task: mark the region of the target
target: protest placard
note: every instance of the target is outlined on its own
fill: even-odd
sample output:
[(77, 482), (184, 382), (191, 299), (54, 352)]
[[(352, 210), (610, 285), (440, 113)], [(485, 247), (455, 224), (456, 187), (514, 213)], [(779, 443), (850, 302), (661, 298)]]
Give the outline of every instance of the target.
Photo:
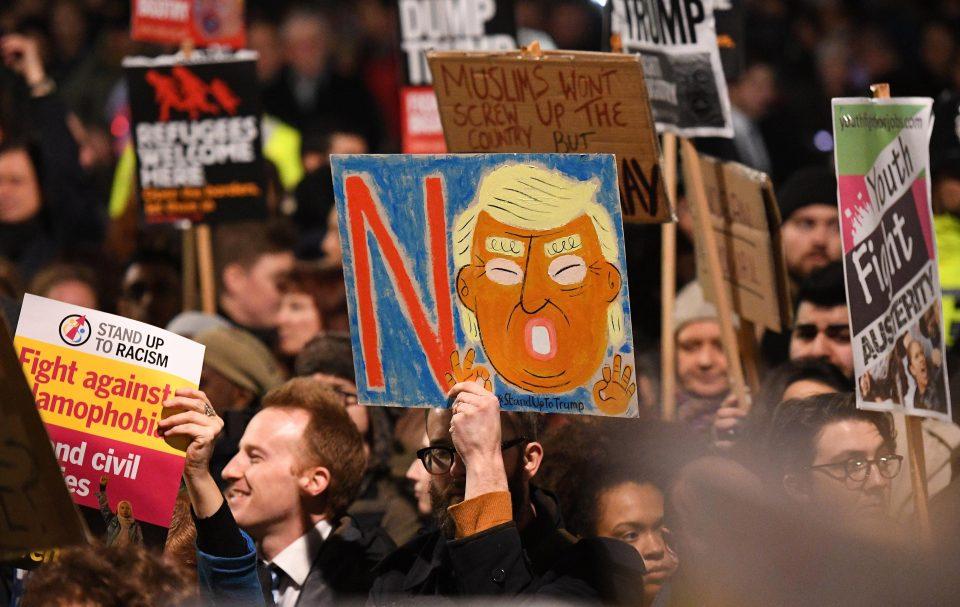
[(859, 408), (878, 410), (901, 410), (909, 414), (951, 420), (939, 278), (930, 202), (929, 140), (932, 126), (932, 100), (928, 98), (896, 98), (892, 99), (838, 98), (832, 101), (843, 258)]
[(197, 47), (203, 47), (216, 45), (239, 49), (245, 47), (244, 0), (132, 0), (130, 36), (132, 40), (179, 45), (188, 41)]
[(204, 347), (175, 334), (127, 318), (27, 294), (24, 299), (15, 339), (16, 352), (69, 490), (91, 530), (112, 545), (122, 532), (131, 541), (161, 546), (172, 516), (184, 460), (183, 446), (170, 445), (157, 433), (157, 422), (162, 418), (162, 404), (180, 387), (197, 388), (203, 359)]
[(0, 562), (15, 560), (31, 561), (27, 553), (82, 543), (86, 540), (84, 531), (63, 479), (61, 472), (13, 347), (13, 343), (4, 323), (0, 319), (0, 392), (3, 396), (0, 412), (0, 516)]
[(659, 131), (674, 133), (682, 137), (733, 137), (731, 110), (717, 38), (714, 10), (716, 3), (712, 0), (675, 0), (669, 3), (647, 0), (611, 0), (610, 31), (619, 38), (623, 52), (641, 55), (652, 111)]
[(437, 100), (432, 87), (426, 86), (420, 87), (402, 87), (400, 91), (401, 99), (401, 140), (403, 153), (414, 154), (426, 154), (443, 153), (447, 150), (437, 104)]
[(146, 221), (152, 223), (186, 220), (210, 223), (265, 218), (267, 214), (265, 198), (265, 175), (261, 145), (261, 109), (255, 69), (256, 54), (250, 51), (216, 54), (195, 51), (187, 61), (183, 56), (133, 57), (123, 61), (130, 99), (133, 137), (137, 160), (138, 188)]
[(444, 153), (446, 149), (435, 96), (431, 87), (431, 74), (426, 59), (427, 50), (444, 49), (508, 50), (517, 48), (513, 0), (464, 0), (456, 2), (438, 2), (434, 0), (398, 0), (400, 34), (405, 58), (403, 72), (405, 86), (401, 88), (401, 139), (403, 153)]
[(611, 155), (490, 154), (435, 156), (332, 156), (332, 163), (351, 324), (359, 401), (364, 404), (415, 407), (446, 407), (445, 393), (455, 381), (478, 380), (496, 393), (503, 409), (559, 413), (634, 416), (638, 413), (625, 257), (614, 159)]
[[(742, 318), (779, 333), (791, 327), (791, 315), (789, 285), (780, 238), (780, 216), (769, 176), (736, 162), (724, 162), (700, 153), (699, 159), (715, 236), (724, 279), (734, 311)], [(717, 301), (704, 257), (708, 253), (698, 239), (695, 243), (698, 279), (708, 300)]]
[(661, 176), (659, 146), (650, 111), (642, 69), (637, 57), (605, 53), (546, 51), (534, 57), (517, 52), (484, 53), (448, 52), (428, 52), (448, 149), (452, 152), (522, 152), (611, 153), (616, 155), (623, 217), (627, 221), (639, 223), (658, 223), (671, 221), (672, 213)]

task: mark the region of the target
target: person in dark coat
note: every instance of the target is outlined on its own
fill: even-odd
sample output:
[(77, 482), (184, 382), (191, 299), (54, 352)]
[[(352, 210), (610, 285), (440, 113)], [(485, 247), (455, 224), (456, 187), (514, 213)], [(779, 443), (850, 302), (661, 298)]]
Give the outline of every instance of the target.
[(0, 38), (0, 53), (5, 64), (21, 77), (30, 94), (25, 123), (35, 126), (36, 138), (12, 137), (10, 132), (0, 132), (0, 257), (5, 257), (15, 264), (22, 279), (28, 280), (59, 254), (64, 257), (94, 251), (102, 242), (106, 232), (106, 214), (79, 162), (78, 145), (67, 125), (67, 110), (44, 68), (36, 40), (15, 33)]
[(538, 440), (536, 415), (501, 412), (497, 397), (476, 382), (457, 383), (450, 392), (451, 409), (431, 409), (427, 415), (428, 446), (417, 453), (431, 477), (431, 496), (439, 530), (419, 536), (393, 552), (378, 567), (368, 603), (374, 605), (415, 604), (425, 596), (443, 597), (535, 595), (541, 599), (640, 605), (643, 598), (643, 563), (638, 553), (625, 543), (605, 538), (576, 539), (565, 530), (553, 497), (531, 485), (545, 453)]

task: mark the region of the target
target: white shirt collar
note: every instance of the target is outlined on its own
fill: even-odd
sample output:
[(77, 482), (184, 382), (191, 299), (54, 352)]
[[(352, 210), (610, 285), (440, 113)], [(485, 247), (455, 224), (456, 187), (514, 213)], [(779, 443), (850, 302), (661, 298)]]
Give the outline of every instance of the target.
[(299, 588), (303, 585), (309, 573), (321, 545), (333, 531), (332, 526), (326, 519), (322, 519), (302, 536), (282, 550), (270, 563), (279, 567)]

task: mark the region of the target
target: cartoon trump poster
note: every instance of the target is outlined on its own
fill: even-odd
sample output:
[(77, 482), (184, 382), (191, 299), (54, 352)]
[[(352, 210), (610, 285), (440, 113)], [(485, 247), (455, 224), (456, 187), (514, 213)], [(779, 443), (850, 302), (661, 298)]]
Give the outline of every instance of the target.
[(480, 154), (428, 156), (382, 155), (333, 156), (332, 165), (348, 298), (359, 401), (365, 404), (412, 407), (446, 407), (446, 391), (456, 382), (474, 380), (494, 392), (505, 410), (621, 416), (636, 416), (638, 412), (621, 214), (615, 163), (613, 155)]

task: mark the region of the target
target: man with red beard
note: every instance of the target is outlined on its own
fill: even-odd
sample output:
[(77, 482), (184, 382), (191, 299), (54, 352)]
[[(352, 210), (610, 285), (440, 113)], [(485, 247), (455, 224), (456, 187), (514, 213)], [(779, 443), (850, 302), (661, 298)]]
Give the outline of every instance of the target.
[(379, 564), (369, 603), (376, 605), (416, 604), (424, 596), (462, 597), (484, 595), (510, 596), (527, 595), (591, 602), (641, 604), (644, 567), (639, 554), (628, 545), (602, 537), (577, 541), (565, 531), (554, 500), (531, 484), (545, 455), (538, 438), (537, 421), (533, 414), (501, 413), (498, 398), (478, 382), (457, 383), (449, 393), (451, 408), (429, 410), (425, 419), (429, 445), (417, 453), (430, 475), (431, 500), (439, 529), (410, 541)]

